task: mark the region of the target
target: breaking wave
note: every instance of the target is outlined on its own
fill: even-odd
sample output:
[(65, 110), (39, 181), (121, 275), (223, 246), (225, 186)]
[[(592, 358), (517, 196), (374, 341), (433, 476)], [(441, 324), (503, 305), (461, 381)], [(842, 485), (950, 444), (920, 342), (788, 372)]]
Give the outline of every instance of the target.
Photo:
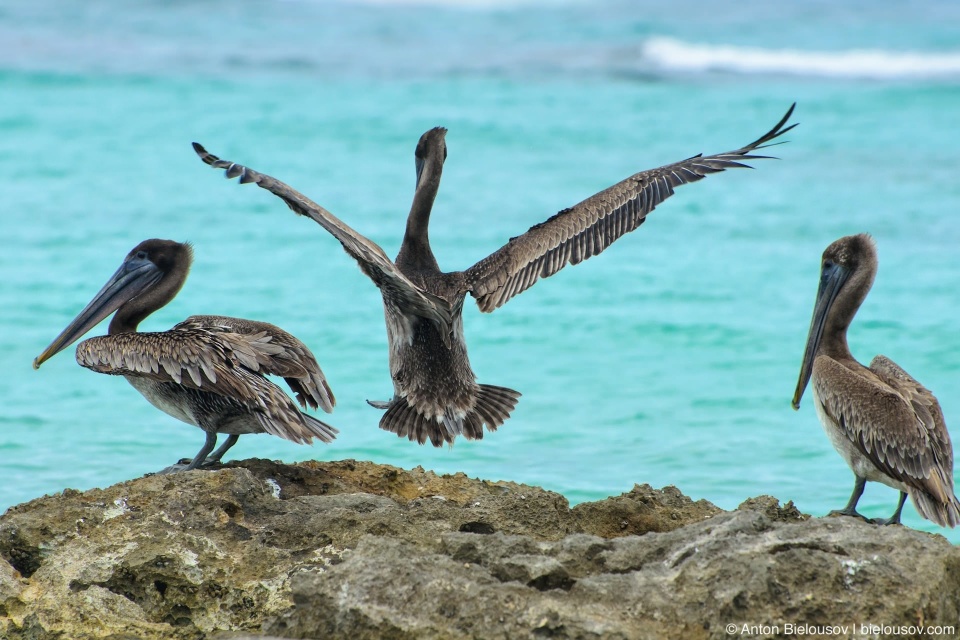
[(664, 71), (695, 72), (722, 72), (744, 74), (784, 74), (833, 78), (886, 79), (902, 79), (936, 77), (960, 77), (960, 52), (922, 52), (858, 49), (835, 51), (810, 51), (795, 49), (776, 49), (723, 45), (693, 44), (666, 37), (653, 37), (645, 43), (642, 50), (644, 62)]

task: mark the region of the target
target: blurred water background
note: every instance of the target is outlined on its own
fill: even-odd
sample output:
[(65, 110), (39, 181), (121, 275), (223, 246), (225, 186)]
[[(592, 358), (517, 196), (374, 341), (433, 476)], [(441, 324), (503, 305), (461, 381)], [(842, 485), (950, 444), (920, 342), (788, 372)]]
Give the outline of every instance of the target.
[[(837, 237), (866, 230), (877, 239), (881, 266), (874, 288), (850, 330), (851, 349), (863, 363), (883, 352), (937, 393), (955, 436), (960, 432), (960, 182), (956, 177), (960, 131), (960, 4), (925, 1), (665, 3), (642, 1), (336, 2), (298, 0), (120, 1), (13, 0), (0, 6), (0, 203), (3, 245), (0, 261), (0, 508), (64, 489), (104, 486), (157, 470), (199, 449), (203, 434), (154, 409), (125, 381), (80, 369), (69, 350), (32, 372), (31, 361), (87, 302), (136, 243), (151, 236), (192, 241), (197, 258), (182, 294), (140, 327), (160, 331), (196, 312), (270, 320), (298, 336), (313, 348), (340, 402), (329, 421), (342, 431), (334, 445), (306, 447), (263, 435), (242, 437), (229, 458), (356, 459), (542, 485), (578, 502), (619, 494), (637, 483), (674, 486), (729, 509), (749, 497), (768, 493), (819, 516), (846, 503), (854, 478), (821, 431), (808, 394), (799, 413), (790, 407), (818, 280), (820, 252)], [(427, 127), (447, 126), (449, 155), (432, 220), (431, 238), (443, 269), (465, 269), (538, 221), (635, 172), (689, 156), (738, 148), (770, 128), (794, 100), (800, 125), (755, 171), (732, 171), (680, 189), (639, 229), (596, 258), (542, 282), (489, 316), (468, 301), (464, 316), (473, 365), (481, 382), (515, 388), (524, 394), (512, 420), (479, 442), (459, 441), (452, 449), (415, 446), (376, 428), (381, 413), (363, 402), (391, 394), (380, 294), (330, 236), (264, 191), (227, 182), (196, 159), (189, 142), (282, 178), (396, 255), (412, 195), (415, 141)], [(889, 516), (898, 497), (892, 489), (870, 484), (860, 505), (871, 516)], [(904, 520), (909, 526), (937, 531), (908, 505)]]

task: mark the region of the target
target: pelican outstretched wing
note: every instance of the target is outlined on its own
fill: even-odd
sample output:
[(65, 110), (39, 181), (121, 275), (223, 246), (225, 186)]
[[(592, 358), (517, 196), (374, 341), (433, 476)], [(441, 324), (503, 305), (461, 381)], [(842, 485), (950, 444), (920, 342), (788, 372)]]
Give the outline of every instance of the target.
[(737, 150), (709, 156), (698, 155), (682, 161), (638, 173), (604, 190), (534, 226), (464, 272), (467, 290), (476, 298), (480, 310), (489, 313), (532, 285), (539, 279), (551, 276), (568, 264), (576, 264), (600, 253), (620, 237), (640, 226), (651, 211), (674, 192), (675, 187), (700, 180), (707, 175), (738, 167), (750, 167), (742, 161), (769, 158), (752, 153), (771, 145), (772, 141), (797, 125), (784, 126), (794, 111), (795, 103), (771, 130), (753, 142)]
[(254, 183), (282, 199), (294, 213), (311, 218), (332, 235), (341, 243), (347, 253), (357, 260), (361, 269), (381, 290), (385, 296), (406, 314), (418, 316), (435, 322), (447, 341), (452, 331), (452, 319), (450, 305), (444, 300), (418, 287), (402, 274), (387, 256), (381, 247), (353, 229), (328, 211), (288, 185), (270, 176), (233, 162), (222, 160), (206, 151), (203, 146), (194, 142), (193, 147), (200, 158), (211, 167), (224, 169), (227, 178), (239, 178), (239, 183)]

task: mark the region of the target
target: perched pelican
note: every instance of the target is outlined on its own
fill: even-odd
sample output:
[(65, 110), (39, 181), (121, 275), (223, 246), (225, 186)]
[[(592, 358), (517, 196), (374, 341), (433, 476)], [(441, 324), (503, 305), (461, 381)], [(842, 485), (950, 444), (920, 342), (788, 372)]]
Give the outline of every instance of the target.
[(219, 159), (194, 142), (194, 149), (203, 161), (215, 168), (225, 168), (227, 178), (239, 177), (241, 183), (255, 183), (284, 200), (291, 210), (314, 220), (337, 239), (383, 293), (394, 396), (389, 402), (369, 402), (373, 406), (386, 410), (379, 427), (423, 444), (428, 438), (437, 447), (461, 434), (470, 440), (483, 438), (483, 424), (492, 432), (508, 418), (521, 394), (511, 389), (478, 383), (469, 363), (461, 316), (465, 294), (474, 295), (482, 312), (491, 312), (541, 279), (598, 254), (618, 238), (642, 225), (647, 215), (678, 186), (733, 167), (745, 167), (742, 161), (767, 157), (751, 154), (796, 125), (783, 128), (793, 110), (793, 105), (776, 126), (758, 140), (735, 151), (704, 157), (700, 155), (669, 165), (635, 174), (538, 224), (465, 271), (441, 272), (428, 239), (428, 224), (447, 153), (444, 128), (433, 128), (422, 135), (415, 150), (416, 186), (403, 242), (395, 262), (389, 259), (382, 248), (285, 183), (233, 162)]
[[(115, 310), (107, 335), (88, 339), (78, 345), (75, 356), (79, 364), (97, 372), (124, 376), (150, 403), (173, 417), (206, 431), (206, 443), (188, 465), (170, 467), (164, 471), (189, 470), (219, 462), (226, 451), (236, 443), (241, 434), (268, 433), (299, 443), (310, 443), (314, 437), (330, 443), (338, 430), (298, 410), (294, 402), (263, 374), (283, 376), (302, 406), (332, 411), (335, 399), (311, 351), (297, 338), (269, 323), (219, 316), (192, 316), (165, 332), (137, 333), (138, 324), (175, 297), (186, 280), (192, 261), (192, 246), (168, 240), (150, 239), (135, 246), (102, 290), (34, 362), (34, 369), (74, 342)], [(213, 452), (219, 433), (230, 434), (222, 446)]]
[(879, 524), (897, 524), (908, 493), (921, 516), (943, 526), (954, 527), (960, 520), (960, 505), (954, 493), (952, 446), (939, 403), (933, 394), (887, 357), (878, 354), (867, 369), (853, 358), (847, 344), (847, 328), (872, 286), (878, 265), (875, 243), (868, 234), (843, 237), (833, 243), (823, 252), (820, 282), (800, 374), (792, 405), (798, 410), (801, 397), (811, 377), (815, 408), (822, 425), (833, 445), (855, 474), (855, 486), (848, 504), (841, 510), (830, 513), (865, 518), (855, 510), (867, 480), (880, 482), (901, 492), (897, 509), (890, 518), (873, 520)]

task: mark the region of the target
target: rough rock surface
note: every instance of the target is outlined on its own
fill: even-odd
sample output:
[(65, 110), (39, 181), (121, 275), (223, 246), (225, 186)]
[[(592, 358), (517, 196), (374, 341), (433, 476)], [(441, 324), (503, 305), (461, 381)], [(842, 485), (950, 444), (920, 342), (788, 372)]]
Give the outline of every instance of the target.
[[(0, 637), (13, 639), (260, 638), (614, 638), (701, 639), (775, 636), (741, 632), (744, 625), (833, 624), (954, 625), (960, 632), (960, 552), (941, 537), (898, 527), (879, 527), (849, 518), (811, 519), (769, 497), (752, 498), (730, 513), (703, 501), (693, 502), (671, 486), (659, 491), (643, 484), (618, 497), (570, 508), (562, 496), (534, 487), (349, 461), (290, 465), (251, 459), (218, 470), (147, 477), (84, 493), (69, 490), (12, 508), (0, 518)], [(881, 637), (930, 637), (905, 632)], [(725, 628), (737, 624), (734, 637)]]

